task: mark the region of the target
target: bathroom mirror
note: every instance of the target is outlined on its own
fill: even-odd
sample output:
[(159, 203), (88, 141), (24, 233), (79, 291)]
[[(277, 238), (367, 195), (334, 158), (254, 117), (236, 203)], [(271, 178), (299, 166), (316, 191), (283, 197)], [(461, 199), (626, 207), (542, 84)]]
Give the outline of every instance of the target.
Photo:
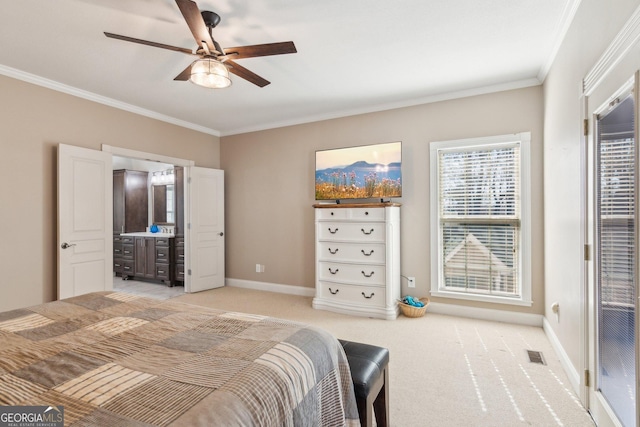
[(174, 205), (174, 184), (164, 184), (162, 185), (153, 185), (153, 190), (152, 194), (153, 200), (153, 223), (161, 225), (174, 225), (175, 220)]

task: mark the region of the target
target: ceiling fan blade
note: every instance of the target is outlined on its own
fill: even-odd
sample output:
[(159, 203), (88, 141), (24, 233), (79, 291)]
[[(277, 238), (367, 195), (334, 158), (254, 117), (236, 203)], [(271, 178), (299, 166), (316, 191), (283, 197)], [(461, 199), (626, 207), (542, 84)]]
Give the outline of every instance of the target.
[(174, 81), (185, 81), (189, 80), (191, 73), (191, 68), (192, 64), (191, 64), (186, 68), (178, 75), (174, 78)]
[(297, 52), (295, 45), (291, 40), (287, 42), (272, 43), (256, 45), (233, 47), (224, 49), (225, 54), (231, 56), (234, 60), (237, 59), (266, 56), (275, 55), (295, 53)]
[(104, 32), (105, 36), (115, 39), (141, 44), (149, 46), (161, 48), (184, 53), (191, 55), (195, 54), (189, 49), (148, 41), (140, 39), (124, 36), (107, 32)]
[(229, 71), (237, 76), (242, 78), (260, 87), (263, 87), (270, 84), (270, 82), (247, 69), (239, 65), (232, 60), (228, 60), (224, 63), (230, 66)]
[(186, 22), (189, 27), (198, 46), (201, 47), (203, 42), (206, 44), (211, 52), (217, 51), (200, 11), (196, 3), (191, 0), (175, 0)]

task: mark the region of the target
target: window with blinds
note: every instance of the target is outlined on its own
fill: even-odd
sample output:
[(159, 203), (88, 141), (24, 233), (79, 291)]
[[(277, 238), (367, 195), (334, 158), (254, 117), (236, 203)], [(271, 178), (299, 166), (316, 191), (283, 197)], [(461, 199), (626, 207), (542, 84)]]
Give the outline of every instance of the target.
[[(431, 148), (432, 172), (432, 204), (432, 213), (436, 213), (436, 224), (432, 226), (432, 232), (436, 231), (438, 236), (437, 255), (437, 290), (432, 283), (432, 294), (443, 293), (483, 297), (496, 297), (506, 301), (523, 299), (523, 241), (522, 236), (523, 214), (523, 176), (522, 139), (519, 134), (478, 140), (453, 141), (445, 143), (433, 143)], [(530, 295), (527, 287), (526, 297)]]

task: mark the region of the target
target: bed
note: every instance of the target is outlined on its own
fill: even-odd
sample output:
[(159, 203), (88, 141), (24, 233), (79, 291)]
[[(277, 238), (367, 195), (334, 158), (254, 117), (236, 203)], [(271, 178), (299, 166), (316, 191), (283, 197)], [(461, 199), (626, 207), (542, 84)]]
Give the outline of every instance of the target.
[(360, 426), (347, 358), (338, 340), (326, 331), (300, 323), (269, 317), (211, 309), (170, 300), (158, 300), (115, 292), (98, 292), (18, 310), (0, 313), (0, 406), (46, 405), (63, 408), (65, 425), (132, 426)]

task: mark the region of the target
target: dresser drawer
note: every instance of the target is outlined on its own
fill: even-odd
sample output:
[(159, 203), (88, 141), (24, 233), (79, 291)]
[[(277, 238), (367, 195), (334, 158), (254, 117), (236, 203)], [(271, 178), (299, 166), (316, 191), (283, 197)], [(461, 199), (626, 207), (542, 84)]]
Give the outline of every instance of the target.
[(155, 238), (156, 246), (158, 246), (169, 247), (171, 238), (167, 237), (157, 237)]
[(116, 242), (114, 238), (113, 248), (113, 252), (114, 258), (121, 258), (123, 254), (122, 250), (123, 250), (121, 241)]
[(353, 262), (362, 263), (385, 263), (385, 245), (381, 243), (352, 243), (330, 242), (319, 242), (319, 252), (317, 256), (320, 260)]
[(320, 220), (328, 220), (343, 219), (347, 219), (349, 215), (349, 209), (342, 208), (340, 209), (321, 208), (316, 210), (316, 218)]
[(123, 260), (121, 261), (122, 267), (122, 273), (126, 275), (133, 275), (135, 270), (134, 269), (134, 261), (132, 260)]
[(184, 281), (185, 273), (184, 265), (182, 264), (177, 264), (176, 267), (176, 280), (183, 281)]
[(318, 276), (319, 280), (333, 281), (343, 283), (370, 285), (379, 285), (381, 286), (385, 284), (385, 267), (381, 265), (351, 264), (345, 264), (330, 262), (320, 262), (319, 267)]
[(159, 246), (161, 247), (156, 246), (156, 263), (169, 263), (170, 253), (170, 249), (169, 247)]
[(364, 224), (360, 223), (338, 222), (324, 222), (319, 224), (319, 240), (345, 241), (368, 242), (379, 242), (384, 243), (385, 239), (385, 227), (384, 223), (368, 223)]
[(120, 237), (120, 241), (124, 244), (134, 244), (134, 237), (132, 236), (118, 236)]
[(385, 308), (385, 291), (384, 287), (373, 287), (321, 282), (319, 284), (319, 297), (331, 301), (356, 304), (360, 306), (369, 307), (374, 307)]
[(185, 251), (184, 246), (176, 246), (175, 250), (176, 262), (179, 263), (184, 263), (185, 253)]
[(125, 259), (129, 259), (133, 260), (134, 258), (134, 245), (132, 244), (122, 244), (122, 257)]
[(349, 209), (350, 213), (350, 219), (361, 221), (385, 221), (385, 208), (359, 208), (357, 209)]
[(169, 280), (170, 278), (170, 269), (168, 264), (156, 264), (155, 269), (155, 275), (156, 279), (163, 280)]

